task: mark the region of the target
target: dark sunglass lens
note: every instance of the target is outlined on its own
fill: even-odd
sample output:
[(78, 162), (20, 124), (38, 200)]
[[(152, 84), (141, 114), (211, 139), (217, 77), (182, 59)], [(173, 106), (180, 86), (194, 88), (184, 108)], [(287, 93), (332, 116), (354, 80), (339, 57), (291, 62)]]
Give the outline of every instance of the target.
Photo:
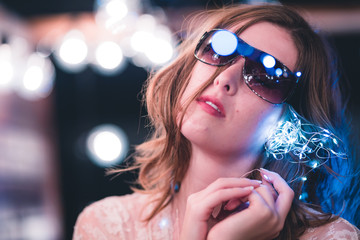
[(245, 80), (250, 89), (251, 89), (263, 98), (273, 103), (280, 103), (284, 102), (291, 93), (296, 84), (296, 80), (290, 74), (286, 78), (284, 73), (280, 76), (274, 75), (270, 75), (266, 70), (262, 63), (253, 61), (247, 58), (245, 62), (244, 71)]

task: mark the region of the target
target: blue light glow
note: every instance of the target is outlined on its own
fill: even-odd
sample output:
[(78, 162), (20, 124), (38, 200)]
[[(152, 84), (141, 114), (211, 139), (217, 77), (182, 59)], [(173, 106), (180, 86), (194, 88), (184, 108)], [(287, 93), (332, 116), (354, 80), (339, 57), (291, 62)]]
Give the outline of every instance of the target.
[(251, 56), (254, 52), (255, 49), (251, 46), (245, 43), (246, 42), (241, 43), (243, 42), (238, 42), (237, 51), (238, 51), (240, 55), (247, 56)]
[(211, 45), (213, 49), (218, 55), (225, 56), (232, 55), (230, 54), (234, 53), (237, 48), (238, 44), (238, 41), (236, 35), (228, 31), (224, 30), (218, 30), (213, 36), (211, 41)]
[(266, 68), (273, 68), (275, 66), (276, 62), (275, 58), (273, 56), (269, 55), (265, 54), (267, 55), (262, 56), (262, 59), (261, 60), (263, 64)]
[(319, 162), (315, 160), (313, 160), (309, 162), (309, 165), (313, 168), (317, 168), (319, 166)]
[(295, 73), (296, 76), (299, 77), (303, 74), (302, 73), (298, 71), (298, 72)]
[(164, 218), (161, 219), (159, 223), (159, 226), (161, 230), (168, 228), (170, 225), (169, 221), (168, 219), (164, 217)]
[(295, 110), (287, 103), (286, 108), (281, 120), (268, 136), (265, 148), (268, 156), (272, 156), (277, 160), (284, 159), (286, 154), (291, 153), (291, 155), (297, 157), (297, 159), (291, 158), (294, 163), (305, 163), (312, 168), (317, 168), (324, 164), (332, 157), (347, 158), (346, 152), (341, 143), (341, 140), (328, 130), (312, 124), (308, 122), (295, 112)]
[(282, 75), (283, 73), (282, 69), (278, 68), (275, 70), (276, 77), (277, 75), (278, 77)]
[(303, 193), (299, 196), (299, 200), (306, 200), (304, 199), (308, 198), (308, 194), (305, 192)]

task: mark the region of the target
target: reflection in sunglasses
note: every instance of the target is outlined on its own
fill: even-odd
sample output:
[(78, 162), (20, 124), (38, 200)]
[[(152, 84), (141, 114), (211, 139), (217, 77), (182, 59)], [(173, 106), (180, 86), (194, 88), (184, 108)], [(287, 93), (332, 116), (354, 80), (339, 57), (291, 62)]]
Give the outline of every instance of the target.
[(232, 62), (239, 56), (245, 57), (245, 62), (243, 72), (244, 79), (249, 88), (258, 96), (266, 101), (275, 104), (279, 104), (285, 102), (287, 98), (291, 95), (296, 86), (301, 74), (299, 71), (294, 74), (293, 72), (277, 59), (273, 56), (267, 53), (253, 47), (244, 41), (235, 34), (227, 30), (221, 29), (213, 29), (202, 36), (195, 50), (195, 57), (200, 61), (209, 65), (216, 66), (223, 66)]

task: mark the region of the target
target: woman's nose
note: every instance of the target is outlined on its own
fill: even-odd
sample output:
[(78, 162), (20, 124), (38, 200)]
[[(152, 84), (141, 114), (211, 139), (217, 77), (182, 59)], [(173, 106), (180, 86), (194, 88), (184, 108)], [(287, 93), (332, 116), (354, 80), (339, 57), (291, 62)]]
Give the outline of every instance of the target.
[(215, 78), (214, 83), (215, 87), (219, 88), (220, 90), (229, 95), (235, 95), (237, 92), (241, 84), (242, 77), (243, 67), (245, 60), (243, 57), (239, 57), (239, 58), (234, 61), (236, 62), (234, 62), (224, 70)]

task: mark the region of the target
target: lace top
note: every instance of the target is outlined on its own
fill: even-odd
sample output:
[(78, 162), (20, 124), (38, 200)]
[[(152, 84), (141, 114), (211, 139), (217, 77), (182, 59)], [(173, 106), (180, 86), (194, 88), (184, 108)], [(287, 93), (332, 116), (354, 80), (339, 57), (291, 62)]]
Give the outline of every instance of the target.
[[(178, 228), (173, 226), (178, 226), (177, 217), (177, 213), (172, 208), (170, 204), (147, 223), (141, 220), (148, 214), (152, 207), (150, 199), (148, 195), (137, 193), (118, 197), (116, 196), (106, 198), (92, 204), (84, 209), (78, 218), (74, 230), (73, 240), (88, 240), (92, 239), (101, 240), (117, 239), (130, 240), (157, 240), (178, 239), (179, 235)], [(356, 240), (360, 239), (360, 231), (344, 219), (340, 218), (335, 221), (317, 228), (309, 228), (300, 239), (303, 240), (316, 240), (333, 239), (340, 240), (347, 239)]]

